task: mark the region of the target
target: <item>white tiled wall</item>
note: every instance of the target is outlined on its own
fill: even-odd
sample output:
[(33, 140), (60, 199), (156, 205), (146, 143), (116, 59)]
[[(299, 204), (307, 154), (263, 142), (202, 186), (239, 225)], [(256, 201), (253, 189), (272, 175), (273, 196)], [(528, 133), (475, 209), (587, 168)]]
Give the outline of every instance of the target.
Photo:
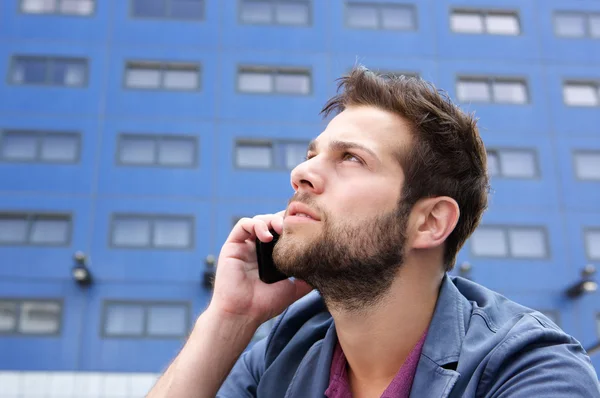
[(153, 385), (159, 375), (155, 374), (125, 373), (52, 372), (5, 372), (0, 372), (0, 398), (143, 398)]

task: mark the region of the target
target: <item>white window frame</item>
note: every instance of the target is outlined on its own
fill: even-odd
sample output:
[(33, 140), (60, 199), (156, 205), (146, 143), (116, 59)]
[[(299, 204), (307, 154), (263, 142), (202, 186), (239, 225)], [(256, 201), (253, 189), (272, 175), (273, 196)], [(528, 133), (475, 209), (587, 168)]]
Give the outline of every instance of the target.
[(91, 3), (92, 6), (90, 12), (85, 14), (69, 12), (65, 12), (61, 6), (64, 3), (69, 3), (74, 1), (72, 0), (54, 0), (54, 5), (53, 10), (38, 12), (30, 12), (25, 9), (25, 3), (29, 0), (19, 0), (19, 9), (21, 13), (29, 15), (60, 15), (78, 17), (91, 17), (95, 13), (97, 0), (79, 0), (83, 2)]
[[(238, 20), (240, 24), (247, 25), (263, 25), (261, 26), (270, 25), (280, 26), (299, 27), (312, 26), (312, 14), (313, 0), (295, 0), (291, 1), (287, 0), (238, 0)], [(287, 23), (279, 21), (277, 17), (277, 6), (280, 4), (301, 4), (306, 6), (307, 10), (307, 19), (306, 23), (299, 24), (293, 23)], [(249, 21), (243, 20), (243, 8), (246, 3), (255, 3), (257, 2), (264, 3), (269, 3), (269, 21), (261, 22)]]
[[(522, 35), (522, 27), (520, 15), (518, 10), (498, 10), (476, 9), (455, 8), (451, 10), (449, 15), (450, 19), (450, 31), (457, 34), (476, 35), (510, 36), (518, 36)], [(482, 32), (474, 32), (455, 30), (452, 26), (452, 17), (456, 14), (471, 14), (479, 16), (481, 18), (482, 26)], [(514, 34), (510, 33), (502, 33), (490, 32), (488, 24), (488, 18), (491, 16), (510, 16), (515, 18), (518, 28), (518, 32)]]
[[(60, 336), (62, 332), (64, 311), (64, 303), (62, 299), (50, 298), (47, 299), (43, 298), (5, 298), (0, 298), (0, 303), (11, 303), (16, 305), (15, 324), (13, 329), (4, 331), (0, 330), (0, 336), (11, 335), (17, 335), (20, 337), (51, 337)], [(35, 332), (29, 332), (20, 330), (21, 320), (23, 313), (23, 304), (54, 304), (58, 305), (59, 311), (57, 319), (58, 325), (57, 330), (51, 333)]]
[[(195, 168), (198, 166), (198, 137), (190, 135), (176, 135), (154, 134), (144, 134), (120, 133), (117, 139), (117, 147), (115, 161), (118, 166), (127, 167), (150, 167), (173, 168), (182, 168), (186, 169)], [(171, 140), (179, 140), (186, 141), (193, 146), (193, 156), (191, 164), (181, 164), (181, 165), (166, 163), (162, 163), (159, 156), (160, 152), (160, 145), (164, 142)], [(122, 153), (123, 141), (126, 140), (152, 140), (154, 143), (154, 157), (153, 162), (145, 163), (126, 162), (122, 160)]]
[[(114, 338), (157, 339), (177, 339), (185, 337), (188, 334), (191, 322), (191, 303), (188, 301), (140, 301), (118, 300), (109, 299), (103, 301), (101, 324), (101, 338)], [(186, 322), (185, 320), (186, 329), (180, 334), (153, 334), (149, 333), (148, 328), (149, 310), (153, 307), (160, 307), (162, 306), (176, 306), (185, 309), (186, 315)], [(107, 328), (108, 314), (111, 306), (118, 306), (121, 305), (140, 306), (143, 315), (142, 320), (142, 333), (138, 334), (126, 334), (108, 333)]]
[[(110, 234), (109, 244), (112, 249), (153, 250), (186, 251), (193, 250), (195, 246), (195, 216), (187, 214), (154, 214), (128, 213), (120, 212), (118, 213), (113, 213), (111, 217)], [(184, 221), (189, 223), (189, 244), (186, 246), (180, 246), (158, 245), (155, 242), (155, 223), (162, 221)], [(142, 245), (132, 245), (116, 243), (114, 239), (115, 235), (115, 231), (117, 224), (120, 220), (147, 221), (149, 224), (149, 243)]]
[[(0, 246), (22, 246), (45, 247), (67, 247), (71, 245), (73, 230), (73, 217), (71, 213), (49, 213), (27, 212), (14, 212), (0, 211), (0, 220), (10, 219), (24, 221), (26, 224), (26, 234), (24, 242), (0, 242)], [(66, 239), (64, 242), (54, 243), (45, 243), (35, 242), (33, 239), (34, 224), (38, 221), (44, 221), (47, 220), (56, 220), (66, 222), (67, 228)]]
[[(487, 150), (488, 157), (492, 153), (496, 155), (497, 159), (498, 169), (498, 174), (491, 175), (492, 178), (500, 178), (511, 179), (530, 180), (539, 179), (541, 175), (539, 164), (538, 153), (534, 148), (520, 148), (498, 147), (489, 147)], [(530, 154), (533, 160), (534, 172), (533, 176), (519, 176), (507, 175), (503, 171), (502, 153), (515, 153)]]
[[(285, 161), (280, 161), (281, 157), (285, 159), (285, 155), (280, 152), (285, 151), (286, 145), (300, 145), (305, 144), (308, 149), (309, 140), (291, 139), (267, 139), (245, 138), (239, 138), (234, 141), (233, 156), (234, 169), (239, 171), (244, 170), (285, 171), (293, 170), (285, 166)], [(237, 159), (237, 150), (239, 146), (251, 146), (270, 147), (270, 153), (271, 159), (270, 161), (271, 167), (244, 167), (239, 165)]]
[[(283, 67), (269, 66), (247, 65), (240, 65), (237, 70), (236, 89), (238, 93), (249, 95), (274, 95), (297, 96), (308, 96), (312, 95), (313, 87), (312, 69), (309, 67)], [(308, 92), (304, 93), (298, 92), (299, 93), (284, 92), (278, 91), (276, 85), (276, 79), (277, 75), (287, 75), (306, 76), (309, 80), (309, 85)], [(268, 91), (248, 91), (240, 89), (240, 79), (243, 74), (256, 74), (269, 75), (271, 82), (271, 89)]]
[[(376, 3), (356, 1), (345, 1), (345, 5), (344, 9), (345, 13), (345, 25), (348, 29), (369, 30), (401, 31), (407, 32), (418, 31), (418, 10), (414, 3), (394, 3), (380, 2)], [(409, 29), (389, 28), (384, 27), (382, 14), (386, 8), (393, 8), (409, 10), (411, 13), (412, 25)], [(350, 25), (349, 20), (349, 10), (352, 6), (371, 7), (376, 10), (377, 18), (377, 26), (372, 28), (370, 27), (359, 27)]]
[[(600, 39), (600, 35), (596, 36), (592, 35), (591, 22), (592, 18), (600, 18), (600, 13), (596, 12), (568, 11), (558, 10), (553, 13), (553, 29), (555, 37), (563, 39), (573, 39), (577, 40), (586, 39)], [(582, 36), (569, 36), (559, 35), (557, 31), (557, 19), (562, 16), (575, 16), (582, 17), (584, 25), (583, 24), (584, 31)]]
[(171, 3), (175, 1), (183, 1), (181, 0), (163, 0), (165, 4), (165, 11), (164, 15), (160, 16), (149, 16), (139, 15), (135, 14), (134, 0), (129, 0), (130, 8), (130, 17), (137, 19), (152, 19), (165, 20), (184, 21), (195, 22), (204, 21), (206, 18), (206, 0), (202, 0), (202, 15), (198, 18), (188, 18), (176, 17), (171, 15)]
[[(0, 163), (4, 162), (9, 163), (32, 163), (55, 164), (76, 164), (80, 162), (82, 144), (81, 143), (81, 134), (77, 132), (61, 131), (24, 130), (8, 129), (0, 130)], [(33, 159), (16, 159), (4, 158), (2, 148), (6, 135), (17, 135), (19, 134), (30, 136), (36, 143), (35, 155)], [(70, 160), (54, 160), (44, 159), (42, 155), (44, 140), (47, 137), (68, 137), (73, 139), (76, 145), (76, 155), (74, 159)]]
[[(495, 255), (475, 253), (472, 243), (470, 246), (471, 255), (475, 258), (488, 258), (499, 259), (522, 260), (532, 261), (549, 260), (551, 257), (551, 251), (548, 230), (545, 226), (539, 225), (510, 225), (488, 224), (482, 224), (479, 228), (486, 229), (491, 229), (502, 232), (504, 242), (507, 249), (507, 255)], [(518, 231), (520, 230), (537, 230), (541, 232), (543, 236), (544, 246), (545, 252), (544, 256), (539, 257), (514, 255), (509, 236), (510, 231)]]
[[(531, 103), (531, 99), (528, 81), (525, 77), (492, 76), (460, 75), (456, 79), (456, 86), (457, 100), (462, 103), (471, 103), (492, 104), (507, 105), (524, 106)], [(522, 84), (524, 88), (526, 97), (524, 102), (517, 102), (499, 101), (495, 98), (494, 89), (494, 83), (505, 83)], [(487, 84), (489, 96), (489, 101), (479, 101), (467, 99), (462, 99), (458, 96), (460, 84), (470, 82), (482, 83)]]
[[(125, 68), (123, 78), (123, 87), (128, 90), (171, 91), (193, 92), (201, 90), (202, 84), (202, 66), (200, 63), (192, 62), (170, 62), (141, 60), (131, 60), (125, 62)], [(165, 75), (170, 70), (185, 70), (197, 73), (197, 82), (196, 87), (190, 88), (174, 88), (165, 86)], [(133, 69), (147, 69), (155, 71), (159, 73), (159, 81), (157, 87), (142, 87), (130, 86), (128, 82), (128, 72)]]
[[(87, 87), (89, 75), (89, 66), (87, 58), (77, 57), (53, 56), (25, 55), (13, 55), (11, 59), (11, 65), (9, 75), (9, 82), (11, 85), (22, 86), (42, 86), (68, 88), (82, 88)], [(68, 61), (83, 66), (84, 74), (81, 84), (74, 85), (64, 84), (58, 84), (52, 81), (52, 73), (54, 65), (56, 61)], [(21, 82), (15, 81), (14, 77), (15, 69), (20, 61), (40, 61), (45, 63), (45, 81), (40, 83)]]
[[(563, 90), (563, 104), (569, 107), (592, 108), (600, 107), (600, 80), (579, 80), (569, 79), (563, 81), (562, 92)], [(583, 86), (588, 87), (592, 89), (595, 95), (595, 104), (575, 104), (567, 102), (567, 89), (574, 86)]]

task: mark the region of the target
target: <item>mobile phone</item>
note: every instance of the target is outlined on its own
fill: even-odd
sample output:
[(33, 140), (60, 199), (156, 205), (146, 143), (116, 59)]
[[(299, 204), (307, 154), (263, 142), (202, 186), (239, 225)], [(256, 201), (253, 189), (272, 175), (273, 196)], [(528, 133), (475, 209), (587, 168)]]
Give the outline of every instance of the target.
[(288, 278), (287, 276), (277, 269), (273, 261), (272, 255), (274, 247), (278, 240), (279, 235), (271, 229), (270, 231), (273, 236), (272, 242), (262, 242), (256, 237), (256, 250), (259, 274), (259, 278), (265, 283), (271, 284)]

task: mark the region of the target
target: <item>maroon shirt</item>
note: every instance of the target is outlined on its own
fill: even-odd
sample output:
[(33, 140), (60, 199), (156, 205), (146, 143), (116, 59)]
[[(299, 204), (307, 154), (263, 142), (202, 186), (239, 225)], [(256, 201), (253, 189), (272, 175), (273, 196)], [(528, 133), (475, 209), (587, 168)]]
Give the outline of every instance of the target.
[[(380, 398), (408, 398), (409, 396), (418, 363), (425, 339), (427, 334), (427, 329), (421, 338), (409, 354), (404, 363), (390, 384), (382, 394)], [(329, 398), (352, 398), (346, 367), (347, 361), (338, 340), (334, 353), (330, 370), (330, 377), (329, 386), (324, 394)]]

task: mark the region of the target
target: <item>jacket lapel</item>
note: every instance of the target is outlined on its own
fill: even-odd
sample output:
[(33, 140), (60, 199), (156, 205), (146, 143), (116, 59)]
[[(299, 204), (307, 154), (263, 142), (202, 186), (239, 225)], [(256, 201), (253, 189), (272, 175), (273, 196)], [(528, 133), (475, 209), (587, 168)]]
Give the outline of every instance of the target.
[(436, 306), (417, 368), (411, 391), (411, 397), (445, 398), (449, 396), (460, 375), (456, 370), (462, 345), (470, 319), (471, 313), (471, 305), (458, 290), (451, 279), (446, 275), (442, 282)]

